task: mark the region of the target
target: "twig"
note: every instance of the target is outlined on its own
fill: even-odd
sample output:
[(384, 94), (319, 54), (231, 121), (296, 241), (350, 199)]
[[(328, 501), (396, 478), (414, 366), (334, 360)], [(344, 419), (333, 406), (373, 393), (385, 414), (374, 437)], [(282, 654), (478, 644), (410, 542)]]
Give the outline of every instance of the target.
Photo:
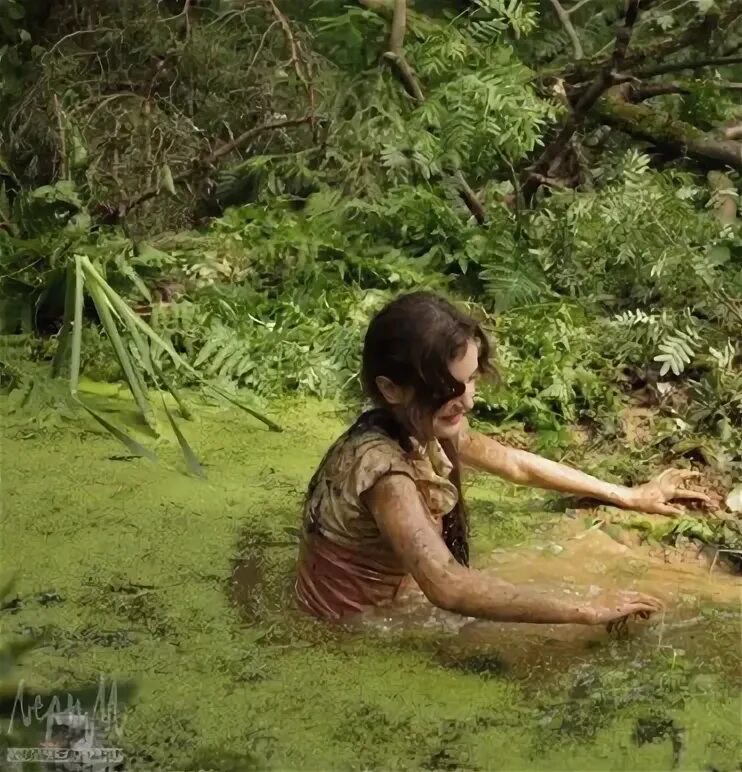
[(461, 198), (467, 206), (479, 225), (486, 223), (486, 213), (483, 206), (476, 195), (474, 191), (469, 185), (461, 171), (455, 171), (454, 176), (459, 186)]
[(566, 14), (570, 15), (576, 12), (586, 4), (593, 0), (581, 0), (573, 6), (566, 10)]
[(624, 24), (617, 29), (615, 46), (612, 58), (611, 65), (612, 71), (611, 75), (620, 71), (624, 65), (634, 26), (638, 17), (640, 4), (641, 0), (630, 0), (627, 4), (626, 12), (624, 20)]
[(187, 41), (190, 37), (191, 26), (190, 25), (190, 18), (189, 13), (192, 0), (185, 0), (185, 1), (182, 13), (185, 19), (185, 38)]
[(63, 115), (58, 96), (54, 93), (53, 101), (58, 124), (61, 149), (61, 175), (62, 179), (69, 179), (69, 163), (67, 154), (66, 133), (63, 121)]
[(551, 3), (564, 29), (571, 41), (576, 59), (582, 59), (584, 55), (583, 49), (581, 43), (574, 27), (569, 17), (570, 12), (566, 11), (558, 0), (550, 0)]
[(270, 5), (274, 15), (281, 26), (290, 48), (291, 54), (290, 64), (292, 65), (297, 77), (304, 87), (307, 93), (311, 118), (310, 123), (314, 128), (315, 99), (315, 95), (308, 66), (301, 54), (301, 49), (294, 35), (287, 17), (282, 13), (273, 0), (267, 0), (268, 4)]
[(636, 73), (637, 77), (644, 78), (687, 70), (702, 69), (700, 68), (729, 65), (742, 63), (742, 56), (727, 56), (698, 60), (660, 65), (642, 70)]
[[(242, 147), (260, 134), (282, 128), (310, 123), (317, 118), (313, 115), (306, 115), (300, 118), (265, 124), (246, 131), (233, 140), (218, 147), (211, 153), (202, 159), (194, 159), (190, 167), (173, 176), (173, 184), (180, 184), (192, 177), (200, 170), (211, 165), (219, 159), (233, 151)], [(130, 212), (133, 208), (154, 197), (160, 193), (160, 186), (152, 186), (141, 193), (130, 201), (120, 205), (119, 210), (122, 214)]]

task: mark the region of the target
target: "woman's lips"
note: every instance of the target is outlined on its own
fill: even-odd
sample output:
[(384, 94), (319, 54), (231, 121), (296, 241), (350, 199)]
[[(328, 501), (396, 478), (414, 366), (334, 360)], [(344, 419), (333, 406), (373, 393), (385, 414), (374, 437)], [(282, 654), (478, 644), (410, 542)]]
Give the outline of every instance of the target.
[(452, 416), (441, 416), (440, 419), (446, 423), (453, 425), (457, 424), (461, 419), (461, 414), (457, 414)]

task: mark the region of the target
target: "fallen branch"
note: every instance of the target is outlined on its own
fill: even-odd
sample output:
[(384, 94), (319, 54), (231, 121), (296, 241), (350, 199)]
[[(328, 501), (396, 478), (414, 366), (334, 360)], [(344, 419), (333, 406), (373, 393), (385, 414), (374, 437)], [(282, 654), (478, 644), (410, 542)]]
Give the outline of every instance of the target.
[(609, 62), (596, 74), (591, 82), (578, 99), (561, 129), (552, 142), (547, 145), (535, 163), (528, 169), (526, 178), (522, 187), (523, 196), (526, 203), (530, 202), (554, 163), (565, 151), (578, 127), (588, 113), (601, 96), (614, 82), (625, 60), (634, 25), (638, 17), (640, 0), (629, 0), (623, 24), (617, 30), (613, 54)]
[(689, 87), (678, 83), (640, 84), (629, 83), (627, 99), (635, 104), (658, 96), (679, 94), (686, 95), (692, 93)]
[[(208, 168), (221, 158), (236, 150), (245, 146), (253, 139), (263, 133), (287, 127), (311, 123), (317, 118), (313, 115), (307, 115), (300, 118), (265, 124), (246, 131), (231, 141), (219, 146), (210, 154), (202, 158), (194, 159), (189, 167), (172, 177), (172, 184), (181, 184), (194, 176), (200, 171)], [(118, 208), (119, 216), (123, 216), (136, 207), (160, 194), (162, 189), (160, 185), (150, 187), (128, 202), (121, 204)]]
[(665, 74), (687, 70), (701, 69), (707, 67), (722, 66), (742, 63), (742, 56), (732, 56), (720, 57), (659, 65), (641, 70), (636, 73), (636, 76), (640, 78), (647, 78)]
[(579, 38), (569, 16), (570, 12), (566, 11), (558, 0), (550, 0), (555, 12), (571, 42), (576, 59), (582, 59), (584, 55), (583, 49)]
[(602, 97), (595, 106), (594, 113), (603, 122), (636, 138), (644, 140), (660, 147), (669, 149), (674, 153), (681, 156), (689, 156), (718, 167), (730, 167), (742, 171), (742, 143), (720, 139), (712, 135), (699, 131), (696, 127), (665, 114), (656, 112), (646, 105), (629, 103), (615, 93)]
[(384, 56), (395, 68), (408, 94), (420, 103), (424, 100), (424, 94), (417, 78), (406, 59), (403, 48), (406, 31), (406, 0), (394, 0), (394, 8), (389, 41), (389, 49)]
[[(708, 37), (716, 28), (727, 29), (742, 12), (742, 0), (734, 0), (722, 15), (710, 12), (692, 23), (680, 34), (655, 43), (634, 49), (630, 56), (625, 57), (623, 68), (632, 71), (649, 61), (661, 61), (671, 55), (700, 42), (704, 37)], [(607, 57), (601, 56), (577, 61), (562, 72), (557, 74), (569, 83), (584, 83), (590, 80), (596, 69), (606, 66), (608, 62)]]

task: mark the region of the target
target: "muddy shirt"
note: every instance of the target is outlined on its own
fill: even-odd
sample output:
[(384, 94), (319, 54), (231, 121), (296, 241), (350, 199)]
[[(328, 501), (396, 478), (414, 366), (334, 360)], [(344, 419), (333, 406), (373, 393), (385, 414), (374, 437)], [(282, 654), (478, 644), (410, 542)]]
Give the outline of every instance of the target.
[(455, 485), (449, 478), (452, 470), (450, 461), (437, 440), (423, 446), (415, 440), (400, 441), (382, 411), (373, 411), (362, 416), (330, 449), (311, 481), (304, 509), (302, 539), (296, 581), (296, 595), (300, 607), (320, 617), (335, 618), (394, 600), (406, 575), (401, 561), (380, 531), (373, 516), (364, 503), (363, 497), (381, 478), (391, 475), (405, 475), (414, 481), (431, 519), (440, 532), (443, 517), (455, 507), (458, 497)]

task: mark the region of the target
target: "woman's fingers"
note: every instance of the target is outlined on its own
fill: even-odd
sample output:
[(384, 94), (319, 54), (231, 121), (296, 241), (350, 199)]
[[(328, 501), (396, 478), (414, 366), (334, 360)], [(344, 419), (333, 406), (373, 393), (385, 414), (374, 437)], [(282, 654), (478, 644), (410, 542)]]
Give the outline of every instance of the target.
[(685, 509), (680, 506), (669, 504), (656, 504), (656, 513), (669, 516), (674, 516), (681, 515), (685, 514)]
[(679, 488), (674, 494), (673, 498), (680, 499), (693, 499), (703, 501), (710, 503), (712, 502), (711, 498), (705, 493), (700, 491)]

